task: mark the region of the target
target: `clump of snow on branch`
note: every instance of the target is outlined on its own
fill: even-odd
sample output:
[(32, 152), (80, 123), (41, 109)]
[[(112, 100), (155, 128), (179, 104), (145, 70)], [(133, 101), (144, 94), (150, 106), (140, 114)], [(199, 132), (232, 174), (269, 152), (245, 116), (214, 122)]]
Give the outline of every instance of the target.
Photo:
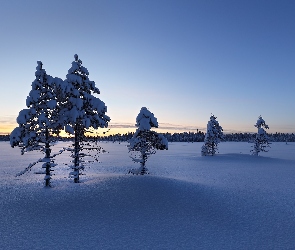
[(204, 141), (204, 144), (201, 149), (201, 154), (202, 156), (206, 156), (211, 155), (209, 156), (214, 156), (218, 149), (218, 143), (220, 143), (223, 138), (223, 129), (219, 124), (219, 123), (216, 119), (218, 118), (213, 115), (211, 115), (210, 119), (208, 122), (207, 126), (207, 130)]
[(134, 174), (139, 174), (143, 175), (149, 172), (145, 165), (147, 160), (149, 156), (156, 153), (156, 150), (161, 150), (168, 149), (168, 142), (166, 138), (162, 134), (158, 134), (157, 132), (149, 130), (153, 127), (157, 128), (158, 126), (157, 118), (145, 107), (142, 107), (136, 119), (136, 126), (138, 127), (132, 138), (128, 141), (129, 143), (128, 148), (130, 152), (135, 153), (131, 157), (134, 163), (140, 163), (140, 169), (133, 169), (128, 172)]
[(265, 129), (269, 129), (269, 127), (265, 122), (265, 120), (261, 117), (263, 116), (259, 116), (257, 121), (255, 125), (254, 125), (258, 130), (254, 141), (253, 150), (251, 150), (252, 154), (258, 156), (259, 152), (268, 152), (267, 147), (271, 147), (268, 145), (272, 143), (269, 142), (269, 139), (265, 130)]

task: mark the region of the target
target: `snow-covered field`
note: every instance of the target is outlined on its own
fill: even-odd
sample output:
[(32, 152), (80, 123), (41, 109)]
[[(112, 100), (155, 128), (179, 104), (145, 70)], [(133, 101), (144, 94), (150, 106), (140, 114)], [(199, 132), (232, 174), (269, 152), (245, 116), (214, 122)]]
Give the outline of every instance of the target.
[[(100, 153), (100, 163), (95, 163), (86, 168), (85, 175), (81, 175), (81, 183), (76, 184), (68, 177), (69, 169), (62, 163), (68, 163), (70, 158), (65, 154), (60, 156), (57, 161), (60, 165), (56, 167), (52, 182), (54, 188), (43, 188), (43, 175), (33, 173), (41, 170), (41, 165), (34, 166), (32, 171), (18, 177), (14, 175), (21, 171), (31, 162), (41, 157), (38, 151), (21, 156), (19, 149), (11, 149), (8, 142), (0, 142), (0, 249), (295, 249), (295, 143), (273, 143), (269, 152), (257, 157), (250, 155), (251, 144), (242, 142), (220, 143), (219, 154), (213, 157), (200, 157), (202, 143), (169, 143), (169, 151), (159, 151), (148, 160), (146, 164), (151, 174), (143, 176), (126, 175), (128, 169), (138, 167), (129, 157), (125, 143), (100, 143), (108, 153)], [(56, 146), (55, 151), (68, 144), (64, 142)]]

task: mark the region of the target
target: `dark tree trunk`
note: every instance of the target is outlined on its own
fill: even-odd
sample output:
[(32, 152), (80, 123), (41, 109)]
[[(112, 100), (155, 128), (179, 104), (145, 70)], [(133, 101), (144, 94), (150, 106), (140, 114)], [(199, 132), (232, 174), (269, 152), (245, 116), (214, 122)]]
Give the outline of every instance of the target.
[(45, 158), (47, 158), (45, 174), (46, 176), (45, 185), (46, 187), (50, 187), (51, 186), (50, 182), (51, 176), (50, 178), (51, 174), (51, 170), (50, 153), (51, 153), (49, 141), (49, 132), (47, 127), (46, 126), (45, 136), (46, 140), (45, 145), (45, 156), (46, 154)]
[(146, 169), (145, 165), (147, 158), (147, 156), (144, 152), (142, 155), (142, 160), (143, 162), (141, 164), (141, 170), (140, 174), (143, 175), (147, 173), (147, 169)]
[(79, 183), (79, 156), (80, 150), (79, 137), (80, 133), (78, 124), (76, 124), (75, 129), (75, 135), (74, 152), (74, 170), (75, 174), (74, 179), (74, 183)]

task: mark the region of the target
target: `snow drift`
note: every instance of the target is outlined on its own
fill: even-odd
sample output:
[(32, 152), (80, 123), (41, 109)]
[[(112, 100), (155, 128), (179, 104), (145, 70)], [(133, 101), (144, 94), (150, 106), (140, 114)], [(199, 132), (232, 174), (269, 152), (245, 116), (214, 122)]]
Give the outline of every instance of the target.
[[(144, 176), (125, 175), (132, 165), (130, 161), (125, 143), (101, 143), (106, 152), (100, 155), (101, 162), (89, 166), (81, 178), (81, 183), (73, 183), (67, 178), (68, 169), (64, 164), (68, 159), (68, 155), (63, 155), (55, 162), (59, 163), (52, 180), (53, 188), (43, 188), (43, 177), (32, 172), (39, 170), (37, 166), (34, 170), (20, 177), (15, 177), (16, 173), (22, 170), (39, 153), (21, 156), (16, 151), (10, 148), (9, 143), (0, 142), (1, 163), (0, 172), (0, 205), (1, 221), (0, 225), (1, 249), (185, 249), (292, 249), (295, 245), (295, 180), (295, 143), (273, 143), (271, 150), (256, 157), (250, 155), (251, 143), (220, 143), (219, 154), (212, 157), (204, 157), (200, 155), (202, 143), (169, 143), (169, 151), (160, 151), (147, 162), (151, 174)], [(58, 150), (66, 143), (59, 143), (54, 150)]]

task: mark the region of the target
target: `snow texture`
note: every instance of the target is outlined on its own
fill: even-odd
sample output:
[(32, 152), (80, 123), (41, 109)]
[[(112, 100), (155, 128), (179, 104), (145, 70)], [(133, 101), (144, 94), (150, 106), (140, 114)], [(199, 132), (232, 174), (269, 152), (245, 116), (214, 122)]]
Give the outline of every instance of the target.
[[(100, 154), (100, 163), (96, 163), (86, 170), (82, 183), (75, 184), (67, 178), (68, 168), (62, 164), (70, 156), (63, 154), (57, 159), (58, 165), (52, 182), (53, 188), (44, 188), (42, 176), (33, 172), (41, 169), (36, 164), (30, 173), (18, 177), (14, 176), (39, 155), (34, 151), (22, 157), (5, 142), (0, 142), (0, 217), (1, 249), (177, 249), (294, 249), (295, 241), (295, 184), (294, 180), (295, 170), (295, 143), (272, 143), (272, 150), (267, 153), (261, 152), (260, 156), (254, 157), (249, 154), (251, 144), (243, 142), (222, 142), (219, 146), (220, 153), (214, 157), (201, 157), (202, 143), (169, 143), (169, 150), (160, 151), (147, 162), (151, 170), (149, 175), (142, 176), (126, 175), (130, 165), (130, 160), (126, 151), (126, 143), (101, 143), (102, 147), (109, 153)], [(56, 152), (68, 144), (63, 142), (56, 145), (52, 150)]]

